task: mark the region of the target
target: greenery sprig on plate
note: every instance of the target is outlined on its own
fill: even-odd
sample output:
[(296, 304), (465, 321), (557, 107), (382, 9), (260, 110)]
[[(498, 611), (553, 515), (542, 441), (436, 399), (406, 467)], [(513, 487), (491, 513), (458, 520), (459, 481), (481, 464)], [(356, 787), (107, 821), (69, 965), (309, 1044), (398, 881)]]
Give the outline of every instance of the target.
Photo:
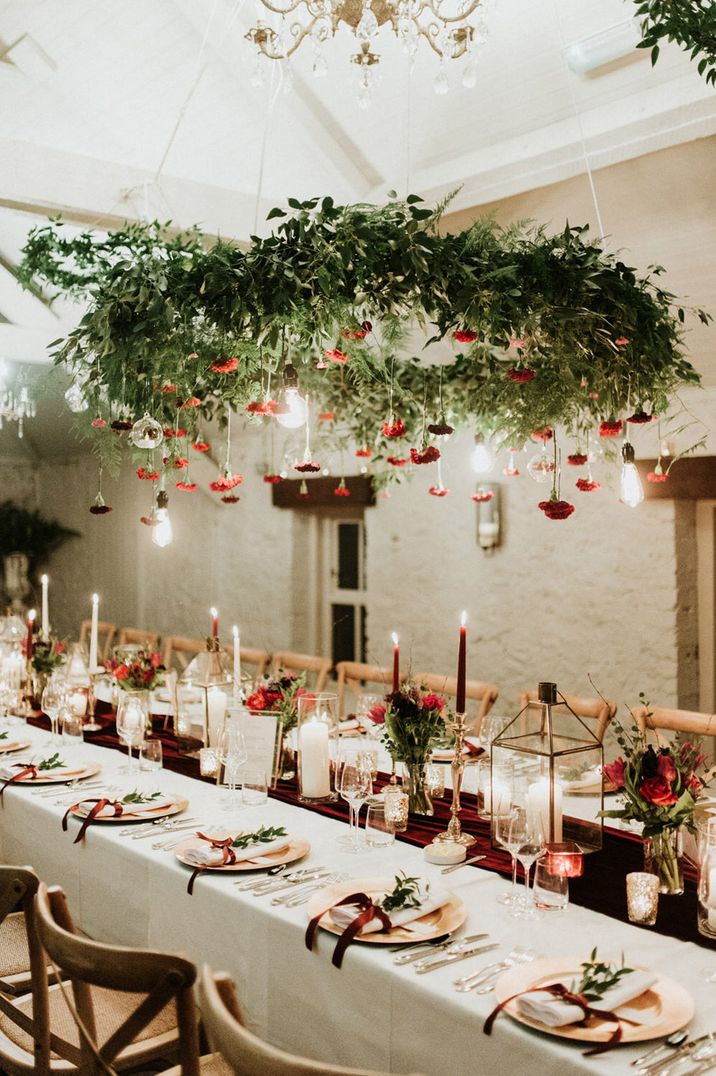
[(410, 877), (403, 870), (395, 876), (395, 885), (392, 891), (385, 896), (381, 903), (382, 910), (388, 913), (403, 908), (416, 908), (420, 907), (429, 891), (429, 883), (425, 884), (424, 891), (421, 887), (421, 879), (417, 877)]
[(232, 847), (242, 850), (246, 849), (253, 844), (269, 843), (282, 837), (287, 837), (287, 832), (285, 827), (267, 827), (261, 826), (257, 831), (250, 833), (245, 833), (237, 835), (232, 842)]
[(39, 762), (36, 767), (37, 771), (45, 772), (64, 767), (66, 764), (60, 757), (57, 751), (55, 754)]
[(122, 798), (121, 803), (125, 805), (141, 805), (152, 802), (161, 796), (161, 792), (157, 791), (150, 793), (143, 793), (135, 789), (131, 792), (127, 794)]
[(576, 993), (581, 995), (588, 1001), (592, 1002), (600, 1000), (608, 990), (617, 985), (624, 976), (633, 972), (635, 970), (625, 965), (622, 953), (621, 965), (617, 966), (614, 962), (605, 962), (598, 959), (596, 947), (591, 952), (589, 960), (581, 964), (582, 976), (576, 989)]

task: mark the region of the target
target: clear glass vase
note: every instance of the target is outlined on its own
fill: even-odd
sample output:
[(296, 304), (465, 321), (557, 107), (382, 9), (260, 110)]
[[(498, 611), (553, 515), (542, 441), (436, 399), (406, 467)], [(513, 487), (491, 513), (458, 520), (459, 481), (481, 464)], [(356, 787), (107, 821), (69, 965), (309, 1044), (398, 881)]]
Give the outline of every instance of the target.
[(432, 799), (428, 790), (426, 782), (427, 761), (404, 763), (406, 774), (404, 782), (404, 788), (408, 795), (409, 801), (408, 809), (410, 813), (432, 816), (434, 813)]
[(643, 841), (644, 859), (644, 868), (646, 872), (654, 874), (659, 878), (660, 886), (660, 894), (677, 895), (684, 893), (684, 884), (680, 857), (682, 853), (680, 828), (668, 828), (650, 837), (645, 837)]

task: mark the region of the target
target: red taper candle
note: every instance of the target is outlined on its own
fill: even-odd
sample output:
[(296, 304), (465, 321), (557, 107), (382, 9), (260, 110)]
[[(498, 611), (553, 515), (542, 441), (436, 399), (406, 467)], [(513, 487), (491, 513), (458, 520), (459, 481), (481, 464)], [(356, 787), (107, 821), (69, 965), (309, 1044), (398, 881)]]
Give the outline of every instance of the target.
[(219, 634), (218, 617), (218, 613), (217, 609), (212, 607), (210, 611), (212, 619), (212, 636), (217, 639)]
[(36, 614), (34, 608), (28, 612), (27, 625), (26, 656), (27, 661), (31, 661), (33, 654), (33, 639), (34, 623)]
[(394, 693), (399, 691), (400, 683), (400, 659), (399, 640), (397, 634), (393, 632), (392, 639), (394, 645), (393, 656), (393, 680), (392, 689)]
[(459, 632), (459, 647), (457, 677), (456, 700), (456, 713), (465, 714), (466, 682), (466, 612), (463, 612)]

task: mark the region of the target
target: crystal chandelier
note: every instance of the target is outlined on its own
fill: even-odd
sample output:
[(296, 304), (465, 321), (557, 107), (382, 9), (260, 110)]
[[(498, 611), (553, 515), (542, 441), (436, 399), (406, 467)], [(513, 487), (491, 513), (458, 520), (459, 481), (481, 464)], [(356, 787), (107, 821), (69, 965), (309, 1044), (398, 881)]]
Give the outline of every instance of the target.
[(18, 374), (14, 387), (10, 384), (11, 376), (4, 360), (0, 359), (0, 430), (5, 422), (17, 422), (17, 433), (19, 438), (23, 437), (25, 419), (36, 417), (36, 405), (30, 391), (26, 374), (22, 372)]
[[(375, 47), (381, 32), (386, 29), (393, 33), (412, 62), (417, 52), (421, 39), (427, 42), (440, 61), (440, 68), (434, 82), (435, 93), (447, 94), (449, 86), (446, 68), (448, 61), (465, 59), (462, 84), (471, 89), (477, 82), (475, 52), (487, 35), (487, 9), (492, 0), (414, 0), (291, 0), (283, 6), (270, 0), (259, 0), (276, 17), (273, 26), (261, 20), (244, 36), (257, 48), (257, 70), (252, 80), (256, 86), (262, 84), (261, 58), (286, 62), (306, 40), (311, 43), (314, 52), (313, 73), (318, 77), (326, 76), (327, 70), (324, 48), (327, 41), (335, 36), (339, 29), (346, 29), (353, 35), (357, 51), (350, 57), (357, 74), (359, 103), (365, 106), (369, 103), (371, 91), (378, 81), (377, 69), (381, 58)], [(288, 82), (290, 77), (287, 67), (283, 69)]]

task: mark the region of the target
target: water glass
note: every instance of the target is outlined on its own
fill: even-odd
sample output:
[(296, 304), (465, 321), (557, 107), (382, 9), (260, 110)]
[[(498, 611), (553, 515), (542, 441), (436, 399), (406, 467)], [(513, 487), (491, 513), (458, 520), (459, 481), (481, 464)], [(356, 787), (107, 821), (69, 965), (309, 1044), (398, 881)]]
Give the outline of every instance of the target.
[(359, 850), (359, 816), (361, 807), (371, 793), (372, 783), (369, 771), (357, 765), (346, 763), (343, 767), (340, 779), (340, 793), (342, 798), (348, 802), (350, 810), (350, 833), (346, 841), (339, 838), (340, 844), (348, 844), (348, 850), (356, 854)]
[(121, 741), (128, 746), (128, 766), (120, 771), (131, 775), (134, 771), (134, 760), (132, 754), (132, 746), (140, 744), (144, 737), (148, 715), (146, 704), (137, 695), (130, 693), (124, 693), (119, 702), (116, 719), (117, 732)]
[(366, 841), (370, 847), (379, 848), (387, 847), (393, 844), (395, 840), (395, 831), (392, 823), (386, 817), (386, 806), (382, 799), (376, 797), (368, 800), (367, 814), (365, 827)]
[(563, 910), (567, 908), (569, 901), (569, 878), (563, 875), (556, 875), (549, 872), (549, 857), (537, 861), (533, 886), (533, 897), (536, 908), (542, 911), (553, 910)]
[(63, 707), (60, 711), (58, 720), (60, 725), (62, 736), (62, 743), (66, 746), (74, 746), (83, 741), (83, 717), (76, 714), (67, 707)]
[(146, 739), (140, 745), (140, 771), (155, 771), (162, 769), (163, 757), (162, 744), (160, 740), (156, 739)]
[(59, 680), (51, 679), (47, 684), (42, 692), (41, 703), (42, 711), (50, 718), (52, 738), (56, 739), (58, 735), (58, 721), (61, 708), (64, 706), (66, 699), (66, 685)]
[(251, 767), (242, 769), (242, 801), (245, 806), (257, 806), (266, 803), (268, 798), (268, 783), (266, 773), (264, 769)]

